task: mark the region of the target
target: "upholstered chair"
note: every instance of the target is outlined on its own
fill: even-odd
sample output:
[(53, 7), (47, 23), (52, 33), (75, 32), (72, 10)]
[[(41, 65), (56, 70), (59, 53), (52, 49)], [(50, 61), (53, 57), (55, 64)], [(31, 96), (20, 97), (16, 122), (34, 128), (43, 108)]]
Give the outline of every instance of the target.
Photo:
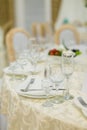
[(16, 59), (16, 55), (17, 51), (24, 51), (22, 50), (27, 49), (30, 35), (29, 34), (26, 30), (19, 28), (15, 28), (11, 29), (7, 34), (6, 37), (6, 41), (7, 51), (8, 61), (11, 62), (15, 60)]
[(73, 41), (73, 43), (78, 44), (80, 43), (80, 38), (79, 33), (75, 27), (76, 26), (74, 26), (70, 24), (63, 24), (60, 28), (56, 30), (54, 36), (54, 40), (56, 44), (60, 44), (64, 41), (66, 44), (70, 41)]

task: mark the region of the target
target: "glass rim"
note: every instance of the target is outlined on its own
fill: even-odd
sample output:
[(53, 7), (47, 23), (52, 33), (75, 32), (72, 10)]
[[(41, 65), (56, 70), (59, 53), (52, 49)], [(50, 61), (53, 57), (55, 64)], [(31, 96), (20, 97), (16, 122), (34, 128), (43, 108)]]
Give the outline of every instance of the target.
[(62, 56), (69, 57), (74, 57), (75, 55), (75, 53), (69, 50), (65, 50), (67, 51), (63, 51)]

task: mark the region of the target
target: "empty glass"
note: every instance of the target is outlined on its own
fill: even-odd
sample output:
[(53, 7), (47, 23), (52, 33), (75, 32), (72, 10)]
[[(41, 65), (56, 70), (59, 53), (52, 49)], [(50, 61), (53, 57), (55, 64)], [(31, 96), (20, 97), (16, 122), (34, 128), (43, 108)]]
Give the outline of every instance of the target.
[(50, 85), (51, 87), (51, 82), (47, 79), (43, 79), (41, 84), (42, 88), (45, 93), (47, 99), (42, 105), (45, 107), (49, 107), (53, 106), (52, 101), (51, 103), (51, 99), (50, 101), (49, 98), (51, 89)]
[(62, 73), (60, 64), (59, 66), (57, 65), (51, 65), (50, 68), (51, 70), (50, 79), (55, 85), (56, 92), (56, 96), (53, 100), (53, 103), (60, 104), (58, 103), (63, 103), (64, 102), (64, 98), (63, 95), (59, 95), (59, 90), (58, 92), (60, 85), (60, 83), (62, 83), (64, 79), (64, 75)]
[(71, 51), (64, 51), (62, 55), (62, 71), (65, 76), (67, 81), (66, 88), (64, 92), (64, 97), (66, 100), (71, 99), (74, 97), (69, 93), (69, 85), (70, 87), (69, 80), (70, 76), (73, 74), (74, 66), (74, 61), (73, 56), (74, 58), (74, 53)]

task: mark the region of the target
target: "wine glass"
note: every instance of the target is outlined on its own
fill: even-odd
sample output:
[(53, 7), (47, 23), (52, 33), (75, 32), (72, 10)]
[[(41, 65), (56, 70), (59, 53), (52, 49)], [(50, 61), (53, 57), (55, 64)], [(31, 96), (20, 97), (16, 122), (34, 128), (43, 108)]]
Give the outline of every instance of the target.
[(73, 99), (73, 97), (69, 92), (69, 84), (70, 86), (69, 81), (70, 77), (73, 73), (74, 67), (74, 61), (73, 56), (74, 58), (74, 53), (71, 51), (64, 51), (62, 55), (62, 71), (65, 76), (67, 81), (66, 88), (64, 92), (64, 97), (66, 100)]
[(14, 74), (16, 65), (14, 62), (10, 62), (10, 64), (8, 68), (9, 71), (11, 71), (11, 76), (10, 80), (12, 80), (12, 82), (15, 78), (15, 72)]
[(31, 74), (37, 74), (39, 72), (38, 67), (39, 55), (39, 53), (35, 51), (33, 51), (30, 53), (29, 60), (31, 64)]
[(52, 88), (51, 87), (50, 88), (51, 84), (50, 80), (46, 79), (43, 79), (41, 83), (42, 89), (45, 93), (46, 97), (47, 100), (42, 104), (44, 107), (49, 107), (53, 106), (53, 102), (52, 104), (51, 100), (49, 100), (50, 92)]
[(62, 73), (61, 69), (61, 65), (57, 66), (59, 65), (51, 65), (50, 68), (51, 69), (50, 80), (53, 81), (51, 82), (55, 84), (56, 93), (56, 97), (53, 99), (53, 103), (60, 104), (58, 103), (63, 103), (64, 102), (64, 98), (63, 95), (59, 95), (59, 92), (58, 94), (60, 85), (62, 83), (64, 79), (64, 75)]
[(12, 71), (12, 76), (13, 74), (12, 78), (13, 76), (12, 80), (13, 79), (25, 80), (25, 76), (26, 78), (24, 71), (25, 73), (24, 67), (27, 61), (26, 62), (25, 55), (24, 54), (20, 54), (20, 52), (18, 52), (15, 57), (15, 61), (10, 63), (9, 69)]

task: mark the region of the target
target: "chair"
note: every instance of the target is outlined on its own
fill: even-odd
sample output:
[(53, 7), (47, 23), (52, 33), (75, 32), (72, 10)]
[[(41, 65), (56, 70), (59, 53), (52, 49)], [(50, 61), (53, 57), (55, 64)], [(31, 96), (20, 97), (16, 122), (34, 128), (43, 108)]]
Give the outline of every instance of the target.
[(46, 31), (45, 24), (43, 23), (32, 23), (32, 36), (35, 37), (45, 37), (46, 33)]
[(50, 41), (51, 40), (52, 42), (52, 31), (51, 24), (46, 22), (47, 23), (32, 23), (32, 37), (38, 40), (37, 42), (43, 42)]
[(69, 24), (65, 24), (63, 25), (56, 31), (55, 32), (54, 36), (54, 40), (56, 44), (60, 44), (64, 41), (66, 44), (70, 42), (68, 41), (73, 41), (73, 43), (78, 44), (80, 43), (80, 37), (78, 32), (74, 26)]
[(6, 39), (7, 53), (9, 62), (11, 62), (15, 60), (16, 59), (16, 55), (17, 51), (21, 52), (25, 49), (27, 49), (28, 45), (28, 41), (30, 36), (28, 32), (23, 29), (19, 28), (15, 28), (11, 29), (8, 33), (7, 32)]
[(39, 33), (41, 37), (46, 37), (46, 28), (44, 23), (40, 23), (39, 26)]
[(31, 28), (32, 34), (33, 37), (37, 37), (37, 23), (32, 23), (32, 24)]

